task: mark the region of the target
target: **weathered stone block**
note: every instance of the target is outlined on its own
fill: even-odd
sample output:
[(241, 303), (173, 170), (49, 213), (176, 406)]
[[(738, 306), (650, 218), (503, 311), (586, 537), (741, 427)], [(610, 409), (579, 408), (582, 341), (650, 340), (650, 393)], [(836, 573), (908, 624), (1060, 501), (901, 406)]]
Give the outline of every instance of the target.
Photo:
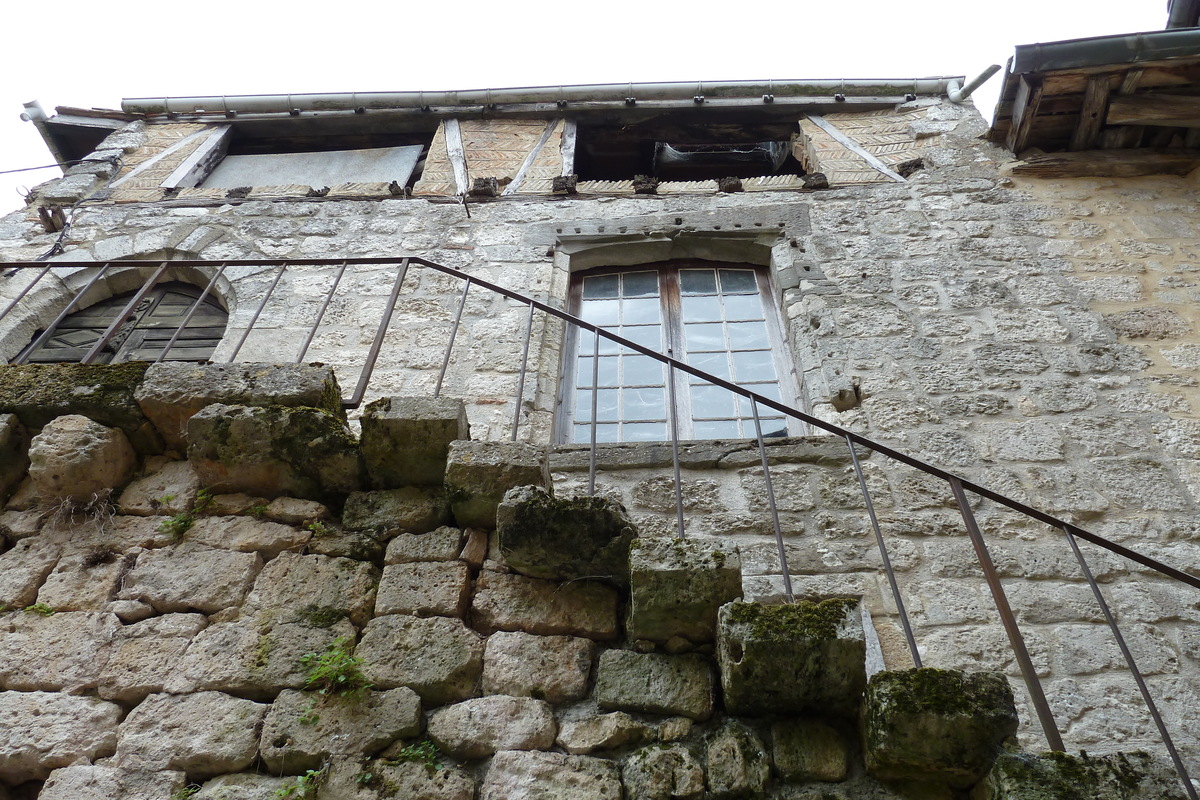
[(376, 562), (383, 558), (385, 545), (367, 533), (355, 531), (348, 531), (326, 525), (325, 532), (318, 534), (314, 533), (307, 543), (307, 551), (311, 554), (350, 558), (354, 560)]
[(114, 752), (117, 742), (117, 726), (123, 712), (120, 706), (94, 698), (55, 693), (0, 691), (0, 729), (5, 733), (0, 739), (0, 778), (10, 784), (44, 779), (55, 769), (69, 765), (82, 758), (89, 760), (110, 755)]
[(430, 718), (427, 732), (430, 738), (438, 747), (456, 758), (464, 760), (482, 758), (502, 750), (544, 750), (553, 746), (557, 727), (552, 707), (546, 702), (530, 698), (494, 695), (467, 700), (435, 711)]
[(481, 787), (480, 800), (621, 800), (622, 788), (617, 765), (613, 762), (593, 757), (533, 751), (504, 751), (496, 754), (491, 761)]
[(714, 680), (709, 659), (699, 655), (669, 655), (618, 650), (609, 650), (602, 654), (597, 669), (596, 698), (602, 708), (608, 709), (684, 716), (697, 721), (708, 719), (713, 713)]
[(636, 751), (627, 758), (622, 767), (622, 776), (628, 800), (698, 800), (704, 796), (705, 781), (703, 768), (696, 756), (684, 746), (646, 748)]
[(129, 481), (137, 464), (136, 455), (124, 432), (116, 428), (109, 428), (80, 415), (69, 415), (54, 419), (32, 438), (29, 448), (29, 475), (35, 493), (42, 502), (67, 501), (86, 502), (105, 497)]
[(167, 614), (120, 627), (109, 649), (109, 655), (101, 671), (97, 693), (104, 699), (125, 703), (138, 703), (149, 694), (162, 692), (164, 686), (179, 667), (183, 653), (192, 640), (207, 624), (207, 619), (201, 614)]
[(1005, 740), (1016, 732), (1018, 721), (1011, 689), (1004, 674), (987, 672), (972, 673), (924, 668), (875, 674), (868, 685), (864, 707), (864, 754), (868, 771), (878, 779), (939, 782), (962, 788), (973, 786), (989, 771)]
[(54, 568), (61, 553), (61, 545), (44, 537), (23, 538), (6, 552), (0, 555), (0, 607), (14, 609), (23, 608), (34, 603), (40, 586)]
[(637, 532), (622, 505), (600, 497), (583, 497), (560, 500), (537, 486), (522, 486), (507, 491), (496, 512), (496, 525), (500, 551), (509, 567), (523, 574), (543, 579), (570, 580), (586, 577), (606, 577), (623, 586), (628, 580), (630, 546)]
[(477, 694), (484, 647), (483, 639), (457, 619), (442, 617), (420, 618), (388, 615), (373, 619), (367, 625), (354, 654), (364, 659), (363, 672), (379, 689), (406, 686), (415, 690), (426, 704), (437, 705), (463, 700)]
[(258, 552), (266, 559), (273, 559), (285, 550), (300, 550), (309, 541), (310, 533), (284, 524), (242, 516), (206, 516), (197, 518), (185, 534), (188, 541), (213, 547), (242, 552)]
[(845, 780), (849, 771), (850, 753), (847, 741), (836, 729), (816, 719), (790, 719), (776, 721), (771, 728), (774, 762), (776, 769), (783, 780), (795, 782), (813, 781), (838, 782)]
[(186, 774), (180, 771), (132, 771), (106, 766), (78, 765), (58, 769), (51, 773), (38, 796), (39, 800), (111, 800), (116, 797), (125, 800), (159, 800), (173, 796), (186, 786)]
[(706, 756), (708, 768), (709, 797), (715, 800), (738, 800), (759, 796), (763, 793), (770, 772), (767, 752), (758, 736), (753, 730), (734, 720), (730, 720), (708, 738)]
[(435, 615), (461, 617), (466, 610), (470, 597), (470, 577), (467, 565), (459, 561), (387, 565), (384, 569), (375, 604), (375, 614), (405, 614), (423, 616)]
[(29, 466), (28, 450), (30, 441), (28, 431), (15, 414), (7, 413), (0, 413), (0, 500), (6, 499), (16, 488), (24, 476)]
[(314, 501), (288, 497), (278, 497), (271, 501), (265, 509), (264, 515), (267, 519), (291, 525), (301, 525), (330, 518), (329, 510), (325, 505)]
[(443, 526), (427, 533), (418, 534), (400, 533), (388, 541), (384, 561), (385, 565), (419, 562), (452, 561), (458, 559), (463, 545), (463, 533), (460, 529)]
[(474, 626), (485, 634), (500, 630), (517, 630), (540, 635), (567, 634), (601, 640), (614, 639), (618, 633), (617, 607), (618, 599), (616, 589), (599, 583), (580, 581), (563, 584), (485, 570), (478, 576), (472, 609)]
[(199, 791), (188, 800), (275, 800), (295, 782), (293, 778), (272, 777), (255, 773), (236, 773), (216, 777), (204, 783)]
[(151, 420), (171, 448), (182, 452), (185, 446), (189, 418), (207, 406), (217, 404), (236, 406), (281, 406), (318, 408), (344, 420), (340, 391), (332, 368), (303, 365), (254, 363), (202, 364), (179, 362), (164, 362), (150, 365), (134, 395), (142, 413)]
[(441, 486), (445, 475), (448, 449), (452, 441), (469, 439), (469, 428), (464, 403), (459, 399), (422, 397), (390, 397), (374, 401), (365, 407), (362, 417), (361, 449), (368, 477), (373, 488), (390, 489), (405, 486)]
[(38, 509), (33, 509), (22, 511), (14, 510), (0, 511), (0, 536), (5, 536), (10, 543), (36, 535), (40, 529), (45, 512)]
[(186, 541), (178, 546), (151, 550), (141, 553), (135, 566), (126, 576), (119, 597), (128, 600), (138, 600), (148, 603), (161, 613), (198, 611), (209, 614), (231, 607), (240, 605), (263, 565), (262, 557), (256, 553), (241, 553)]
[(406, 487), (401, 489), (365, 492), (354, 492), (347, 499), (343, 514), (343, 523), (348, 529), (376, 531), (384, 538), (390, 534), (402, 531), (419, 534), (434, 530), (450, 522), (449, 506), (445, 492), (440, 488), (418, 487)]
[(202, 484), (216, 492), (244, 492), (271, 498), (283, 495), (322, 500), (338, 497), (358, 489), (360, 484), (360, 463), (356, 443), (341, 417), (321, 409), (211, 404), (194, 414), (187, 422), (188, 455)]
[(482, 683), (484, 693), (539, 698), (557, 704), (586, 697), (595, 644), (589, 639), (566, 636), (536, 636), (519, 632), (496, 632), (487, 639), (484, 655)]
[(678, 636), (697, 645), (715, 640), (718, 608), (741, 597), (741, 562), (736, 547), (682, 539), (636, 539), (630, 554), (630, 592), (629, 633), (632, 638), (663, 642)]
[[(370, 766), (374, 774), (378, 775), (380, 785), (395, 788), (394, 797), (415, 800), (474, 800), (476, 793), (476, 781), (470, 774), (452, 766), (443, 765), (440, 769), (432, 770), (422, 763), (412, 762), (393, 763), (377, 762)], [(360, 789), (358, 795), (344, 795), (355, 800), (372, 800), (379, 795), (372, 789)]]
[(736, 602), (721, 607), (718, 617), (718, 659), (726, 708), (732, 714), (783, 714), (813, 710), (849, 716), (857, 711), (866, 680), (865, 664), (866, 648), (859, 603), (855, 600), (834, 599), (816, 603), (807, 601), (775, 606)]
[(497, 508), (508, 489), (530, 485), (549, 489), (551, 485), (545, 448), (522, 443), (457, 441), (450, 445), (444, 482), (449, 492), (452, 511), (458, 527), (495, 528)]
[(307, 609), (316, 609), (326, 613), (348, 617), (356, 625), (364, 625), (375, 602), (375, 593), (379, 580), (379, 571), (374, 565), (343, 558), (285, 552), (267, 564), (258, 577), (250, 594), (246, 599), (246, 608), (264, 611), (291, 610), (295, 613)]
[(270, 707), (265, 717), (260, 740), (260, 754), (271, 772), (278, 774), (296, 774), (318, 769), (331, 757), (344, 757), (358, 760), (365, 756), (373, 756), (397, 739), (416, 736), (421, 730), (420, 700), (415, 692), (405, 687), (386, 691), (368, 691), (360, 698), (350, 699), (331, 696), (321, 698), (313, 693), (288, 690), (283, 691)]
[(1182, 800), (1186, 796), (1175, 772), (1143, 752), (1115, 753), (1092, 757), (1083, 752), (1078, 756), (1057, 752), (1047, 752), (1039, 755), (1006, 753), (999, 756), (987, 778), (972, 793), (973, 800), (1075, 800), (1082, 797), (1091, 800)]
[(62, 556), (38, 592), (38, 602), (57, 611), (104, 611), (116, 592), (126, 564), (132, 564), (135, 556), (131, 554), (124, 558), (110, 550), (98, 549), (82, 553), (75, 552)]
[(187, 695), (154, 694), (148, 697), (129, 713), (119, 728), (115, 765), (133, 769), (176, 769), (185, 771), (190, 777), (201, 778), (241, 770), (253, 762), (258, 752), (258, 727), (267, 711), (268, 705), (215, 692), (201, 692)]
[(184, 513), (192, 509), (200, 484), (191, 463), (184, 461), (172, 461), (165, 464), (155, 472), (145, 477), (132, 481), (121, 494), (118, 503), (119, 513), (137, 515), (172, 515)]
[(559, 730), (556, 743), (570, 754), (586, 754), (597, 750), (617, 748), (654, 739), (654, 728), (635, 719), (625, 712), (598, 713), (596, 706), (588, 703), (564, 711), (559, 720)]
[(78, 692), (97, 686), (103, 666), (109, 657), (111, 643), (121, 626), (113, 614), (89, 612), (56, 613), (47, 615), (30, 610), (0, 614), (0, 688), (24, 691), (64, 690)]

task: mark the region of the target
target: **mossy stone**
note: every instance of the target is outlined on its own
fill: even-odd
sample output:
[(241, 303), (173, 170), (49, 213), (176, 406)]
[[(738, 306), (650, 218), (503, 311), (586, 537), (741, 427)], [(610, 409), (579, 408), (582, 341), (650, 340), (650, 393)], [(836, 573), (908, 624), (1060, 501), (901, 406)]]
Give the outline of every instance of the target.
[(1077, 756), (1058, 752), (1047, 752), (1039, 754), (1007, 753), (999, 755), (986, 780), (979, 784), (971, 795), (972, 800), (1075, 800), (1082, 797), (1091, 800), (1183, 800), (1186, 796), (1176, 774), (1167, 766), (1144, 752), (1137, 751), (1096, 756), (1081, 753)]
[(662, 642), (678, 636), (696, 645), (715, 641), (717, 612), (722, 605), (742, 597), (741, 561), (735, 548), (710, 542), (669, 538), (635, 539), (630, 552), (630, 577), (631, 595), (628, 626), (631, 638)]

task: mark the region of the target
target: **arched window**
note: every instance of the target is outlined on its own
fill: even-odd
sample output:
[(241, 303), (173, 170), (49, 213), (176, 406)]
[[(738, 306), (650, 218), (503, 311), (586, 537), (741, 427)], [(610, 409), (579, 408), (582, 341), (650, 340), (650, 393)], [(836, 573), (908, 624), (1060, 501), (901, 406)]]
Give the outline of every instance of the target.
[[(148, 292), (93, 363), (156, 360), (185, 320), (189, 311), (201, 294), (201, 290), (189, 284), (173, 282), (158, 285)], [(66, 317), (45, 342), (35, 349), (31, 343), (17, 359), (31, 363), (74, 362), (81, 361), (131, 300), (132, 293), (101, 301)], [(195, 310), (168, 353), (167, 359), (174, 361), (207, 361), (225, 333), (227, 312), (218, 300), (210, 295)], [(36, 343), (43, 331), (37, 331), (32, 340)]]
[[(639, 344), (677, 358), (704, 371), (772, 399), (795, 406), (797, 391), (765, 270), (742, 264), (725, 264), (703, 261), (675, 261), (618, 270), (592, 270), (572, 276), (571, 309), (576, 315)], [(595, 337), (583, 330), (570, 334), (561, 436), (568, 442), (589, 442), (594, 396), (597, 442), (669, 440), (669, 396), (666, 365), (601, 338), (597, 357)], [(750, 438), (756, 435), (750, 402), (677, 369), (674, 381), (680, 439)], [(789, 422), (775, 410), (759, 406), (764, 436), (788, 435)]]

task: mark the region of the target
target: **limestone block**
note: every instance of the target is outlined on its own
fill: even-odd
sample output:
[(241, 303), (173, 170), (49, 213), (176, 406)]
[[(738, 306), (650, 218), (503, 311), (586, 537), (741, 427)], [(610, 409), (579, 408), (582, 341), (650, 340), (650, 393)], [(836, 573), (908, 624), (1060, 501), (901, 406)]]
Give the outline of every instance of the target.
[(273, 559), (285, 550), (299, 550), (308, 542), (310, 535), (308, 531), (298, 529), (292, 526), (245, 516), (199, 516), (186, 533), (186, 540), (212, 547), (243, 552), (259, 552), (264, 559)]
[(449, 562), (431, 562), (390, 565), (384, 568), (375, 605), (375, 614), (406, 614), (424, 616), (434, 615), (462, 617), (470, 600), (470, 577), (467, 565), (459, 561)]
[(811, 781), (840, 782), (848, 777), (850, 754), (848, 742), (836, 729), (816, 719), (788, 719), (776, 721), (771, 728), (772, 746), (775, 766), (781, 778), (786, 781), (797, 782)]
[(572, 754), (587, 754), (596, 750), (620, 748), (626, 745), (639, 743), (653, 738), (653, 727), (640, 722), (624, 712), (599, 713), (594, 706), (589, 704), (564, 711), (559, 720), (559, 729), (556, 742), (561, 748)]
[(406, 486), (441, 486), (445, 474), (448, 449), (452, 441), (469, 439), (469, 428), (464, 403), (459, 399), (422, 397), (392, 397), (376, 400), (365, 407), (361, 420), (362, 428), (361, 447), (367, 474), (373, 488), (388, 489)]
[(866, 646), (858, 600), (833, 599), (817, 603), (807, 601), (775, 606), (737, 602), (723, 606), (719, 611), (717, 653), (726, 708), (732, 714), (784, 714), (812, 710), (849, 716), (856, 713), (866, 681), (865, 664)]
[(205, 509), (205, 513), (218, 516), (225, 515), (241, 515), (252, 514), (251, 509), (268, 506), (268, 499), (261, 497), (257, 497), (239, 492), (212, 495), (208, 504)]
[(708, 772), (709, 798), (716, 800), (734, 800), (761, 795), (768, 779), (770, 770), (767, 752), (757, 734), (751, 729), (736, 720), (730, 720), (708, 738), (706, 750)]
[(0, 413), (0, 500), (6, 499), (16, 488), (24, 476), (29, 466), (28, 450), (30, 441), (28, 431), (16, 415), (9, 413)]
[(319, 769), (327, 759), (339, 756), (357, 759), (374, 755), (399, 738), (413, 737), (420, 733), (422, 718), (419, 698), (411, 689), (398, 688), (387, 691), (367, 691), (362, 698), (351, 699), (290, 690), (282, 691), (265, 716), (260, 742), (260, 753), (269, 770), (275, 774), (299, 774), (311, 769)]
[(40, 529), (45, 512), (39, 509), (33, 509), (22, 511), (14, 510), (0, 511), (0, 535), (8, 539), (9, 543), (35, 535)]
[(312, 535), (307, 544), (308, 554), (348, 558), (360, 561), (377, 562), (383, 558), (385, 545), (367, 533), (355, 531), (348, 531), (326, 525), (324, 532)]
[(468, 700), (436, 710), (429, 719), (428, 736), (441, 749), (456, 758), (465, 760), (482, 758), (502, 750), (546, 750), (555, 743), (556, 723), (552, 707), (544, 701), (530, 698), (492, 695)]
[(363, 672), (377, 688), (409, 687), (415, 690), (427, 705), (440, 705), (465, 699), (477, 695), (479, 679), (482, 671), (483, 639), (457, 619), (444, 617), (421, 618), (389, 615), (373, 619), (367, 625), (354, 654), (364, 659)]
[(40, 586), (56, 565), (62, 549), (60, 544), (43, 536), (22, 539), (8, 551), (0, 555), (0, 608), (13, 609), (23, 608), (34, 603)]
[(159, 800), (172, 796), (186, 786), (186, 775), (179, 771), (132, 771), (106, 766), (78, 765), (58, 769), (51, 773), (42, 790), (38, 795), (39, 800), (111, 800), (116, 797), (125, 800)]
[(387, 565), (417, 562), (452, 561), (459, 558), (462, 547), (463, 533), (460, 529), (443, 526), (429, 532), (420, 534), (408, 533), (400, 533), (388, 541), (384, 562)]
[(451, 509), (459, 527), (496, 528), (496, 509), (509, 489), (530, 485), (549, 489), (551, 485), (545, 448), (522, 443), (457, 441), (450, 445), (444, 482), (450, 494)]
[(340, 612), (356, 625), (364, 625), (374, 604), (376, 587), (379, 581), (379, 571), (374, 565), (343, 558), (285, 552), (267, 564), (259, 575), (250, 594), (246, 599), (246, 608), (260, 610), (313, 608)]
[(488, 638), (484, 653), (482, 683), (483, 693), (539, 698), (558, 704), (586, 697), (595, 647), (590, 639), (567, 636), (536, 636), (520, 632), (496, 632)]
[(596, 697), (601, 707), (607, 709), (683, 716), (699, 721), (708, 719), (713, 714), (714, 682), (710, 661), (701, 655), (670, 655), (610, 649), (601, 655), (597, 669)]
[(279, 406), (321, 408), (344, 420), (339, 388), (332, 368), (303, 365), (254, 363), (200, 364), (181, 362), (163, 362), (150, 365), (135, 393), (136, 401), (141, 410), (153, 423), (171, 448), (182, 452), (185, 446), (188, 420), (201, 409), (213, 404), (244, 406)]
[(349, 529), (376, 531), (385, 539), (389, 533), (404, 531), (419, 534), (435, 530), (450, 521), (449, 507), (445, 492), (440, 488), (416, 487), (406, 487), (401, 489), (366, 492), (354, 492), (347, 499), (343, 514), (343, 524)]
[(200, 484), (190, 461), (172, 461), (165, 464), (156, 472), (131, 482), (121, 494), (118, 503), (119, 513), (137, 515), (172, 515), (184, 513), (192, 509)]
[(58, 417), (68, 415), (83, 415), (102, 425), (122, 429), (140, 452), (161, 451), (161, 441), (134, 400), (134, 392), (148, 366), (142, 362), (126, 362), (112, 365), (43, 364), (0, 367), (0, 413), (14, 413), (28, 429), (39, 429)]
[(971, 787), (987, 773), (1005, 741), (1016, 732), (1018, 721), (1011, 689), (1004, 674), (991, 672), (968, 673), (928, 668), (875, 673), (868, 685), (864, 707), (864, 755), (869, 773), (878, 778), (888, 780), (933, 781), (961, 788)]
[(604, 577), (623, 585), (628, 582), (630, 545), (637, 531), (621, 504), (599, 497), (583, 497), (560, 500), (538, 486), (520, 486), (507, 492), (496, 511), (496, 526), (501, 554), (510, 568), (527, 576), (547, 579), (570, 580), (586, 577)]
[(1186, 796), (1174, 771), (1166, 764), (1157, 761), (1145, 752), (1135, 751), (1095, 756), (1048, 752), (1037, 755), (1021, 753), (1004, 753), (999, 756), (987, 778), (976, 789), (971, 797), (980, 800), (1073, 800), (1077, 798), (1088, 798), (1092, 800), (1182, 800)]
[(328, 508), (324, 505), (315, 501), (288, 497), (277, 497), (267, 505), (264, 516), (268, 519), (291, 525), (303, 525), (309, 522), (328, 519), (330, 515)]
[(199, 611), (208, 614), (240, 605), (262, 567), (262, 557), (256, 553), (241, 553), (186, 541), (176, 546), (151, 550), (140, 554), (136, 564), (126, 577), (119, 598), (129, 600), (138, 600), (148, 603), (161, 613)]
[(111, 491), (124, 485), (132, 476), (138, 459), (124, 432), (119, 429), (106, 427), (83, 416), (69, 415), (56, 418), (32, 438), (29, 449), (29, 474), (35, 493), (42, 502), (65, 500), (86, 502), (97, 497), (106, 497)]
[(98, 549), (84, 553), (72, 552), (62, 556), (38, 592), (38, 602), (59, 611), (104, 611), (118, 589), (119, 583), (127, 564), (131, 565), (136, 556), (132, 554), (124, 558), (107, 549)]
[(721, 605), (741, 598), (741, 561), (735, 546), (680, 539), (637, 539), (630, 553), (630, 578), (631, 590), (629, 620), (630, 638), (664, 642), (674, 637), (682, 637), (695, 644), (715, 641), (717, 612)]
[(496, 754), (489, 765), (481, 787), (480, 800), (621, 800), (622, 790), (618, 769), (614, 762), (586, 756), (530, 751), (504, 751)]
[(668, 747), (645, 748), (632, 753), (622, 766), (622, 776), (628, 800), (698, 800), (704, 796), (705, 781), (703, 768), (696, 756), (684, 746), (677, 745)]
[(119, 727), (115, 765), (136, 769), (177, 769), (185, 771), (192, 778), (202, 778), (243, 769), (252, 763), (258, 754), (258, 728), (267, 710), (267, 705), (212, 691), (183, 695), (153, 694), (131, 711)]
[(0, 687), (20, 691), (64, 690), (77, 692), (96, 686), (120, 625), (115, 615), (95, 612), (71, 612), (46, 615), (30, 611), (8, 613), (0, 617)]
[(101, 671), (97, 692), (102, 698), (123, 703), (138, 703), (151, 693), (160, 693), (170, 678), (180, 668), (183, 654), (193, 639), (209, 623), (202, 614), (167, 614), (123, 626), (118, 630), (110, 648), (109, 656)]
[(0, 739), (0, 778), (10, 784), (45, 779), (53, 770), (73, 763), (78, 759), (93, 759), (111, 755), (117, 746), (117, 726), (123, 712), (120, 706), (96, 698), (75, 696), (57, 693), (0, 691), (0, 729), (5, 733)]
[(348, 620), (324, 617), (314, 613), (315, 619), (302, 622), (303, 610), (297, 609), (290, 612), (268, 613), (214, 624), (197, 634), (184, 654), (179, 671), (165, 686), (166, 691), (218, 690), (263, 700), (270, 700), (283, 688), (300, 689), (306, 684), (307, 670), (300, 660), (307, 654), (323, 652), (338, 640), (353, 640), (354, 629)]
[(294, 780), (290, 778), (273, 777), (254, 773), (236, 773), (219, 776), (203, 783), (199, 792), (195, 793), (189, 800), (276, 800)]
[(216, 492), (243, 492), (272, 498), (284, 495), (321, 500), (337, 497), (359, 489), (360, 466), (356, 443), (341, 417), (318, 408), (258, 407), (235, 405), (211, 404), (194, 414), (187, 422), (188, 455), (202, 484)]
[[(401, 762), (396, 764), (384, 763), (374, 763), (371, 768), (382, 786), (395, 787), (394, 797), (412, 800), (474, 800), (476, 793), (476, 781), (470, 774), (454, 767), (444, 765), (438, 770), (431, 770), (423, 764), (415, 762)], [(356, 800), (373, 800), (379, 795), (370, 789), (360, 789), (359, 795), (346, 795)]]
[(461, 558), (475, 569), (480, 569), (487, 558), (489, 547), (489, 536), (487, 530), (476, 528), (465, 529), (466, 541), (462, 549)]
[(540, 635), (574, 635), (599, 640), (614, 639), (618, 633), (617, 607), (618, 597), (615, 589), (599, 583), (580, 581), (563, 584), (485, 570), (479, 574), (472, 610), (474, 627), (486, 634), (499, 630), (517, 630)]

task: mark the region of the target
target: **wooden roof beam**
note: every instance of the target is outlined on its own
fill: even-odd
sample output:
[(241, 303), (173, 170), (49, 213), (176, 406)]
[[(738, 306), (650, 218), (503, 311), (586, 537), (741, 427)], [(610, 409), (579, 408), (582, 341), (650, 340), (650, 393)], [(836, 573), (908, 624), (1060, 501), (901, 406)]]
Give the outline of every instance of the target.
[(1105, 74), (1097, 74), (1088, 78), (1078, 122), (1069, 145), (1069, 151), (1092, 150), (1104, 120), (1108, 103), (1110, 76)]
[(1025, 149), (1028, 143), (1034, 119), (1037, 115), (1043, 92), (1043, 88), (1040, 76), (1021, 75), (1013, 105), (1012, 125), (1007, 135), (1006, 144), (1010, 151), (1018, 153)]
[(1115, 97), (1110, 100), (1106, 122), (1111, 125), (1144, 125), (1166, 127), (1200, 127), (1200, 96), (1156, 94), (1143, 94), (1124, 97)]
[(1200, 166), (1200, 150), (1185, 150), (1120, 149), (1116, 150), (1094, 150), (1085, 152), (1040, 154), (1030, 156), (1011, 167), (1011, 174), (1047, 178), (1078, 177), (1133, 177), (1164, 174), (1185, 175)]

